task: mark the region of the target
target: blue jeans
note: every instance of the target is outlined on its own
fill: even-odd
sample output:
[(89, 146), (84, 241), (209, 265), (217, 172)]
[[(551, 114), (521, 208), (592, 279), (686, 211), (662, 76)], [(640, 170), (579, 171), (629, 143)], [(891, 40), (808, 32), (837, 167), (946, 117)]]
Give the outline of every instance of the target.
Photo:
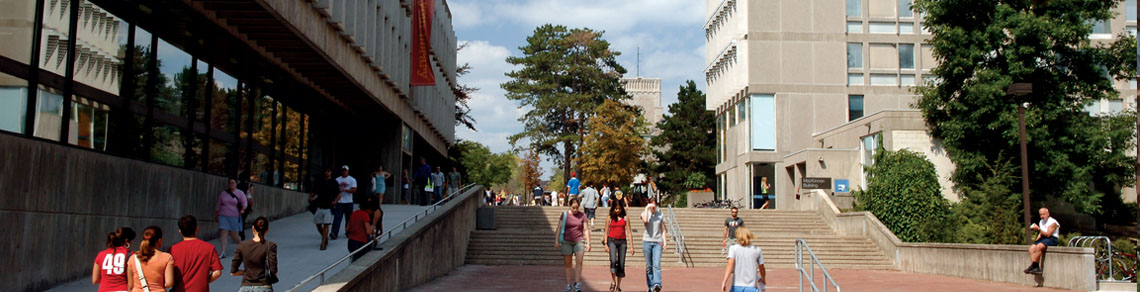
[(434, 186), (433, 189), (433, 203), (436, 202), (440, 201), (442, 199), (443, 187), (441, 186)]
[(329, 232), (331, 237), (340, 234), (340, 225), (343, 217), (345, 224), (345, 229), (347, 229), (347, 222), (350, 216), (353, 211), (354, 207), (352, 203), (336, 203), (332, 211), (333, 215), (333, 221), (332, 228)]
[(643, 253), (645, 257), (646, 267), (646, 278), (648, 287), (652, 288), (656, 285), (661, 285), (661, 259), (663, 247), (662, 247), (661, 243), (643, 241)]
[(730, 290), (730, 292), (758, 292), (765, 291), (756, 287), (740, 286), (732, 286)]

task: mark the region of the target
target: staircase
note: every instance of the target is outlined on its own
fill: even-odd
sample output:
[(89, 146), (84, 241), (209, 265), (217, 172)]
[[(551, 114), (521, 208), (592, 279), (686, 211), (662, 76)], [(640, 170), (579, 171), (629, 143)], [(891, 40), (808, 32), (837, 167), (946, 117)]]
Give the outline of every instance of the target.
[[(805, 238), (827, 269), (890, 270), (894, 266), (869, 239), (861, 236), (845, 236), (837, 234), (814, 212), (782, 210), (741, 210), (738, 214), (756, 237), (753, 244), (762, 248), (767, 268), (793, 268), (795, 239)], [(563, 257), (553, 244), (560, 213), (568, 209), (564, 207), (494, 207), (496, 215), (497, 230), (476, 230), (472, 232), (466, 259), (466, 264), (495, 265), (563, 265)], [(689, 265), (680, 262), (675, 250), (676, 245), (670, 235), (668, 248), (662, 253), (662, 266), (722, 267), (726, 264), (721, 245), (724, 220), (730, 215), (727, 209), (674, 208), (675, 213), (686, 238)], [(609, 266), (609, 257), (601, 243), (607, 208), (599, 208), (591, 236), (591, 251), (587, 252), (584, 261), (586, 265)], [(629, 242), (638, 254), (631, 256), (627, 253), (627, 267), (644, 267), (644, 261), (640, 240), (643, 226), (638, 217), (643, 208), (630, 208), (629, 212), (634, 238)]]

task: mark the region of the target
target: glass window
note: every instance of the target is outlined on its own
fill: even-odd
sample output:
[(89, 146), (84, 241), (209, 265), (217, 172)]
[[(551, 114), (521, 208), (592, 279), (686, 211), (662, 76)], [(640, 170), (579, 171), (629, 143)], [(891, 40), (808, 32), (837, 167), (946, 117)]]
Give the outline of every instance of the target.
[(744, 122), (747, 118), (747, 99), (743, 99), (737, 104), (738, 118), (738, 122)]
[(18, 133), (23, 133), (25, 125), (28, 95), (27, 88), (27, 81), (4, 73), (0, 73), (0, 130)]
[(259, 144), (268, 147), (272, 145), (271, 138), (273, 122), (273, 111), (275, 104), (274, 99), (269, 96), (263, 96), (257, 99), (253, 120), (254, 126), (253, 140)]
[(846, 15), (850, 17), (862, 17), (862, 0), (846, 0)]
[(1129, 79), (1129, 89), (1137, 89), (1137, 81), (1134, 77), (1133, 79)]
[(892, 22), (869, 22), (869, 32), (874, 34), (878, 33), (879, 34), (892, 34), (896, 33), (896, 23)]
[(915, 75), (909, 74), (903, 74), (901, 75), (900, 76), (900, 85), (905, 86), (914, 86), (916, 81), (915, 79)]
[(1112, 34), (1109, 20), (1098, 20), (1093, 23), (1092, 34)]
[(1137, 21), (1137, 0), (1125, 0), (1125, 7), (1126, 11), (1125, 13), (1127, 21)]
[[(32, 35), (34, 27), (34, 18), (36, 7), (36, 0), (0, 0), (0, 7), (5, 7), (0, 14), (0, 33), (0, 43), (7, 44), (19, 44), (17, 45), (6, 45), (0, 46), (0, 55), (28, 65), (31, 54)], [(45, 16), (52, 15), (59, 12), (57, 8), (55, 11), (44, 10)], [(50, 1), (44, 1), (45, 6), (49, 5)], [(46, 57), (41, 54), (41, 58)]]
[[(71, 1), (43, 1), (45, 7), (43, 11), (43, 22), (40, 53), (40, 68), (62, 76), (65, 75), (67, 52), (68, 48), (67, 43), (70, 38), (68, 34), (69, 30), (71, 7)], [(34, 11), (25, 15), (35, 15)], [(29, 25), (32, 20), (28, 19)], [(28, 57), (20, 58), (26, 60)]]
[(914, 69), (914, 44), (900, 44), (898, 48), (899, 64), (901, 69)]
[(151, 145), (150, 154), (152, 161), (174, 166), (180, 167), (184, 165), (184, 158), (187, 147), (184, 138), (182, 129), (174, 126), (162, 124), (158, 124), (151, 128), (154, 139), (153, 145)]
[(897, 76), (894, 74), (871, 74), (870, 79), (871, 85), (876, 86), (898, 86), (897, 80)]
[(221, 141), (211, 139), (210, 142), (209, 152), (207, 158), (207, 172), (213, 174), (223, 176), (228, 176), (227, 169), (229, 169), (229, 163), (234, 163), (233, 158), (231, 155), (235, 149), (229, 145)]
[(411, 129), (405, 124), (403, 127), (402, 143), (404, 151), (411, 152), (413, 147), (413, 134)]
[(911, 0), (898, 0), (898, 13), (899, 17), (910, 18), (908, 17), (913, 17), (913, 12), (911, 8)]
[(1137, 33), (1137, 26), (1127, 26), (1126, 29), (1127, 33), (1128, 33), (1133, 36), (1138, 36)]
[(268, 155), (261, 153), (256, 153), (254, 157), (253, 164), (254, 170), (253, 174), (255, 174), (254, 178), (253, 178), (255, 182), (268, 185), (272, 184), (273, 173), (271, 171), (272, 167), (271, 162)]
[(1110, 99), (1109, 102), (1109, 112), (1112, 114), (1118, 114), (1122, 112), (1123, 108), (1123, 99)]
[(848, 76), (848, 85), (852, 85), (856, 86), (860, 85), (864, 85), (864, 77), (862, 73), (849, 73)]
[(40, 85), (37, 94), (38, 96), (37, 103), (35, 127), (33, 136), (58, 141), (60, 137), (61, 132), (63, 109), (63, 98), (62, 91), (54, 88), (51, 88)]
[(119, 18), (88, 2), (83, 2), (76, 33), (78, 38), (76, 46), (77, 54), (74, 69), (74, 82), (81, 83), (114, 95), (119, 95), (121, 75), (119, 71), (122, 67), (123, 55), (126, 51), (121, 50), (121, 46), (126, 43), (128, 25)]
[(728, 122), (730, 127), (735, 126), (737, 122), (736, 113), (736, 109), (732, 107), (730, 107), (728, 111)]
[(847, 30), (845, 30), (849, 33), (862, 33), (863, 31), (862, 26), (862, 22), (858, 21), (851, 21), (847, 22)]
[(145, 103), (147, 96), (147, 87), (149, 75), (148, 71), (153, 61), (151, 57), (154, 53), (151, 48), (153, 37), (149, 32), (136, 25), (133, 53), (134, 62), (131, 70), (135, 85), (131, 86), (136, 90), (133, 94), (135, 100), (141, 103)]
[(1099, 100), (1094, 100), (1088, 104), (1084, 107), (1084, 111), (1091, 114), (1097, 114), (1101, 112), (1101, 101)]
[(213, 84), (209, 84), (209, 70), (210, 65), (201, 60), (197, 60), (195, 65), (197, 70), (195, 75), (197, 80), (196, 85), (196, 89), (194, 99), (194, 115), (195, 121), (203, 122), (206, 117), (207, 99), (206, 97), (216, 91)]
[(752, 150), (761, 150), (772, 151), (776, 150), (776, 119), (774, 95), (770, 94), (753, 94), (751, 104), (751, 139)]
[(244, 112), (242, 107), (238, 104), (239, 92), (237, 89), (238, 81), (226, 73), (215, 68), (213, 76), (213, 86), (209, 87), (212, 92), (211, 125), (214, 129), (218, 129), (225, 132), (234, 133), (238, 127), (240, 115)]
[(877, 149), (877, 135), (873, 134), (862, 138), (862, 143), (861, 147), (863, 151), (863, 166), (871, 166), (874, 162), (874, 156)]
[(902, 34), (914, 34), (914, 23), (905, 22), (903, 23), (899, 23), (899, 33)]
[(71, 144), (86, 148), (102, 151), (106, 151), (109, 125), (109, 107), (103, 104), (78, 96), (74, 96), (74, 105), (72, 108), (70, 136), (68, 140)]
[(158, 94), (155, 100), (157, 108), (165, 111), (170, 114), (182, 117), (189, 117), (189, 104), (192, 98), (192, 87), (197, 75), (191, 68), (192, 59), (189, 54), (159, 38), (158, 43), (158, 65), (160, 73), (158, 83)]
[(847, 56), (848, 68), (856, 68), (860, 69), (863, 68), (862, 55), (862, 43), (847, 43)]
[(863, 95), (849, 95), (848, 103), (849, 107), (848, 113), (849, 121), (857, 119), (862, 117), (864, 113), (864, 99)]

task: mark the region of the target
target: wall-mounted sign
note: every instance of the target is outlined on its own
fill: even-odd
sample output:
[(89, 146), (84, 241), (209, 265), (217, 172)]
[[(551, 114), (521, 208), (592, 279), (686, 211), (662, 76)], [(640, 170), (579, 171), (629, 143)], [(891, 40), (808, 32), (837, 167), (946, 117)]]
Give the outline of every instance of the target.
[(839, 193), (845, 193), (850, 192), (850, 184), (848, 179), (835, 179), (834, 188), (834, 192)]
[(832, 189), (831, 178), (824, 178), (804, 177), (801, 181), (801, 189)]

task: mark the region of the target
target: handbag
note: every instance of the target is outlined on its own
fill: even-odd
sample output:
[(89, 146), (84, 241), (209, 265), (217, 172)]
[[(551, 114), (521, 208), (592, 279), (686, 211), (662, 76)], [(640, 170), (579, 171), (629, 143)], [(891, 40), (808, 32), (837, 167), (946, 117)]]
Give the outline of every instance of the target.
[(266, 250), (264, 269), (266, 282), (271, 285), (279, 282), (279, 279), (276, 274), (272, 273), (270, 268), (269, 261), (269, 249), (268, 251), (269, 246), (267, 246), (267, 252)]
[(143, 288), (144, 292), (150, 292), (149, 286), (145, 278), (141, 265), (142, 265), (140, 261), (137, 257), (137, 255), (130, 256), (136, 265), (136, 272)]
[(434, 190), (433, 188), (433, 184), (430, 178), (428, 178), (427, 181), (427, 183), (424, 188), (424, 191), (429, 191), (429, 192)]

